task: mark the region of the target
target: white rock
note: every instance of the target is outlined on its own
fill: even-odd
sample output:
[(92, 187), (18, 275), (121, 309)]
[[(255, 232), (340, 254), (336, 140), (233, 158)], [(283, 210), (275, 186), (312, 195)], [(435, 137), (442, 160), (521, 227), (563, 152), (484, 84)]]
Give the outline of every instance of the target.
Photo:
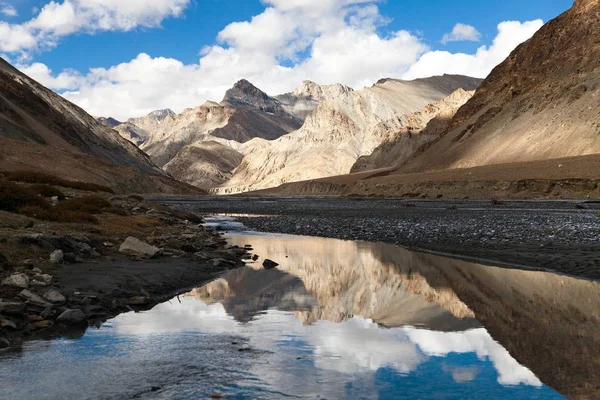
[(50, 262), (54, 264), (59, 264), (63, 262), (64, 260), (64, 254), (62, 250), (55, 250), (50, 256)]
[(134, 237), (128, 237), (119, 248), (119, 252), (123, 254), (131, 255), (136, 256), (143, 258), (152, 258), (161, 254), (161, 249), (150, 245)]
[(22, 273), (17, 273), (19, 274), (14, 274), (8, 277), (2, 281), (2, 284), (7, 286), (16, 287), (26, 289), (30, 286), (29, 285), (30, 281), (28, 276), (26, 274)]

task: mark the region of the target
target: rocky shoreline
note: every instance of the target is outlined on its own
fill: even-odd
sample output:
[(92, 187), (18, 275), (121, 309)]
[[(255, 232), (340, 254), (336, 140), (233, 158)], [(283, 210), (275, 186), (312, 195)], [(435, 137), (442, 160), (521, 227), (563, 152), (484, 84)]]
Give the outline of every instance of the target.
[[(228, 245), (218, 234), (204, 227), (198, 216), (154, 204), (145, 203), (136, 198), (114, 197), (110, 201), (125, 211), (121, 217), (129, 224), (128, 218), (143, 218), (149, 225), (139, 229), (138, 238), (128, 234), (133, 228), (109, 235), (101, 226), (70, 226), (66, 234), (63, 226), (27, 221), (21, 226), (7, 228), (10, 218), (0, 227), (0, 352), (17, 351), (26, 340), (81, 336), (89, 326), (99, 327), (101, 323), (123, 312), (148, 310), (157, 304), (206, 283), (223, 272), (243, 265), (242, 258), (249, 258), (248, 249)], [(18, 260), (27, 254), (38, 257)]]
[(415, 250), (435, 253), (491, 265), (547, 270), (594, 280), (600, 280), (600, 241), (597, 236), (600, 231), (599, 203), (592, 201), (540, 201), (384, 199), (323, 197), (249, 198), (206, 198), (192, 200), (178, 199), (172, 202), (187, 210), (205, 214), (220, 213), (236, 215), (243, 224), (258, 231), (388, 243), (395, 244)]

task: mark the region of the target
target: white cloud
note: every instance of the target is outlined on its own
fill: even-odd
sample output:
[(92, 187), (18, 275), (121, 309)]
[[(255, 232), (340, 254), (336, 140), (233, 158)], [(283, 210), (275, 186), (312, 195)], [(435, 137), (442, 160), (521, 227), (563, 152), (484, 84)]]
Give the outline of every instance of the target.
[(465, 24), (461, 23), (457, 23), (453, 28), (452, 32), (445, 34), (442, 39), (442, 44), (447, 44), (448, 42), (463, 41), (472, 41), (477, 42), (481, 40), (481, 35), (476, 28), (470, 25)]
[(423, 54), (417, 62), (402, 76), (406, 79), (413, 79), (446, 73), (470, 75), (474, 77), (485, 78), (495, 66), (501, 62), (521, 43), (532, 37), (543, 24), (543, 20), (535, 20), (522, 23), (517, 21), (508, 21), (498, 24), (498, 33), (491, 46), (481, 46), (475, 54), (453, 53), (446, 51), (433, 51)]
[(1, 14), (7, 17), (14, 17), (18, 16), (18, 13), (16, 9), (11, 5), (0, 2), (0, 14)]
[(189, 4), (191, 0), (154, 0), (150, 2), (145, 0), (65, 0), (61, 2), (53, 0), (42, 7), (34, 18), (21, 24), (12, 24), (2, 23), (0, 30), (0, 52), (27, 52), (54, 47), (62, 37), (79, 32), (94, 33), (100, 31), (127, 31), (140, 27), (158, 27), (165, 18), (181, 16), (184, 10)]
[[(309, 79), (322, 84), (343, 83), (356, 88), (369, 85), (383, 77), (413, 78), (450, 73), (484, 77), (520, 43), (531, 36), (542, 25), (541, 21), (525, 22), (506, 22), (499, 25), (499, 33), (491, 47), (482, 46), (475, 54), (459, 54), (431, 51), (421, 38), (409, 32), (400, 30), (383, 36), (377, 28), (388, 22), (376, 6), (377, 0), (263, 0), (267, 8), (251, 20), (229, 24), (218, 34), (217, 44), (205, 47), (197, 63), (185, 64), (175, 59), (140, 54), (132, 60), (109, 68), (93, 68), (84, 77), (71, 70), (55, 75), (38, 64), (35, 68), (21, 67), (35, 79), (57, 91), (92, 114), (110, 116), (120, 119), (143, 115), (157, 108), (170, 108), (176, 111), (202, 104), (205, 100), (220, 100), (227, 89), (237, 80), (245, 78), (270, 94), (277, 94), (292, 90), (303, 80)], [(151, 8), (144, 18), (137, 7), (125, 8), (118, 5), (123, 1), (84, 0), (96, 16), (92, 25), (99, 29), (125, 29), (136, 24), (160, 22), (147, 16), (168, 15), (170, 7)], [(77, 19), (73, 19), (67, 6), (61, 4), (43, 9), (34, 22), (48, 32), (56, 32), (55, 36), (82, 29)], [(97, 3), (118, 7), (122, 19), (104, 19), (101, 12), (92, 6)], [(161, 0), (156, 3), (173, 5), (178, 0)], [(55, 15), (49, 19), (43, 15)]]

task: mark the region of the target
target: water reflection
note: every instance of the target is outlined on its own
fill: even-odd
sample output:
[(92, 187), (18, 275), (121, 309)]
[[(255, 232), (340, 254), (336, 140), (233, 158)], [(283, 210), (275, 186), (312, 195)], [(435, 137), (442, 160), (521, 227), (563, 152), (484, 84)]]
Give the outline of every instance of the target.
[[(230, 398), (369, 398), (378, 399), (413, 398), (445, 398), (542, 399), (563, 398), (543, 383), (559, 367), (563, 373), (552, 381), (569, 395), (591, 389), (595, 381), (585, 376), (595, 371), (599, 302), (597, 284), (544, 273), (499, 269), (411, 252), (393, 246), (279, 235), (265, 236), (236, 234), (229, 239), (239, 245), (252, 244), (255, 253), (281, 263), (277, 270), (263, 270), (262, 258), (176, 300), (159, 305), (149, 312), (122, 314), (98, 330), (89, 331), (82, 339), (29, 343), (21, 354), (0, 360), (0, 398), (204, 398), (218, 391)], [(559, 347), (552, 347), (559, 341), (566, 341)]]

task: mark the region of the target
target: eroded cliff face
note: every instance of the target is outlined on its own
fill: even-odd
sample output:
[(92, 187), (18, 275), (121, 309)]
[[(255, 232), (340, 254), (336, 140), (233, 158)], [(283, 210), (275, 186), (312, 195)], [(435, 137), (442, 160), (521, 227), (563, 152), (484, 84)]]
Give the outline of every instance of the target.
[(278, 186), (284, 183), (337, 175), (348, 173), (358, 158), (371, 153), (390, 133), (401, 129), (410, 114), (423, 109), (430, 104), (441, 100), (459, 88), (474, 90), (481, 80), (467, 77), (446, 75), (414, 81), (382, 80), (371, 87), (356, 91), (344, 85), (332, 85), (321, 89), (322, 99), (317, 108), (308, 116), (301, 129), (270, 142), (258, 142), (256, 147), (249, 151), (235, 173), (231, 181), (215, 191), (222, 193), (232, 193)]
[(542, 160), (600, 153), (600, 40), (600, 0), (578, 0), (573, 8), (543, 26), (531, 39), (517, 47), (507, 59), (495, 68), (470, 100), (457, 112), (446, 135), (420, 157), (405, 167), (406, 172)]
[(458, 89), (448, 97), (436, 103), (426, 106), (424, 110), (418, 111), (407, 116), (401, 128), (397, 131), (391, 132), (381, 144), (375, 148), (372, 154), (360, 157), (349, 171), (353, 173), (384, 168), (396, 168), (411, 157), (425, 145), (439, 138), (445, 131), (458, 109), (472, 97), (475, 92)]

